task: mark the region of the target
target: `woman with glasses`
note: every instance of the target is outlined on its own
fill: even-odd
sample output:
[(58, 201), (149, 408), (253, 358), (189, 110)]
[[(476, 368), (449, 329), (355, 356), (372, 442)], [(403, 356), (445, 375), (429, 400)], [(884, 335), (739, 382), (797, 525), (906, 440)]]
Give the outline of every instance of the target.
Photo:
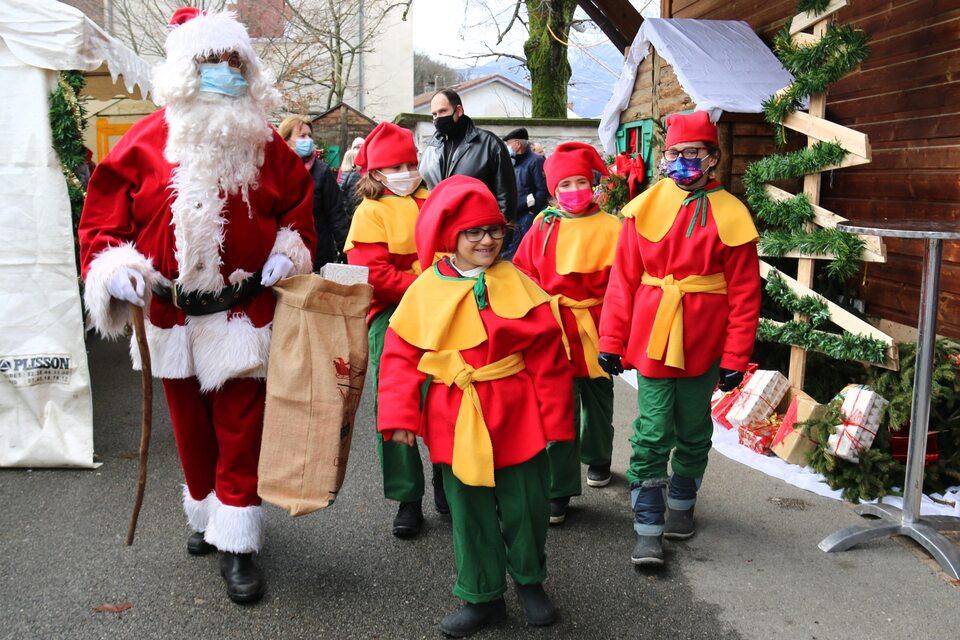
[[(368, 280), (374, 290), (368, 321), (369, 361), (368, 375), (373, 379), (375, 398), (384, 336), (390, 318), (404, 294), (419, 273), (414, 236), (414, 226), (428, 191), (422, 187), (417, 167), (417, 151), (410, 131), (388, 122), (382, 122), (368, 135), (354, 161), (362, 174), (356, 189), (362, 200), (354, 213), (344, 250), (349, 264), (368, 267)], [(399, 503), (392, 530), (398, 538), (412, 538), (418, 534), (423, 523), (422, 504), (424, 477), (419, 451), (376, 436), (385, 497)], [(447, 511), (438, 474), (435, 474), (435, 496), (439, 512)]]
[[(502, 248), (506, 221), (492, 193), (478, 179), (455, 175), (439, 183), (425, 203), (416, 228), (417, 249), (423, 273), (408, 290), (390, 322), (383, 352), (378, 427), (384, 438), (413, 449), (419, 434), (442, 471), (451, 514), (457, 577), (453, 593), (466, 603), (441, 621), (441, 632), (463, 638), (505, 615), (506, 572), (511, 575), (528, 624), (546, 626), (556, 620), (556, 610), (541, 586), (545, 578), (545, 542), (548, 525), (549, 463), (544, 449), (548, 441), (572, 440), (572, 377), (549, 296), (509, 262), (497, 260)], [(434, 264), (436, 252), (453, 253)]]
[[(717, 130), (705, 111), (667, 117), (666, 147), (659, 171), (666, 177), (626, 205), (622, 210), (625, 220), (618, 244), (600, 322), (600, 365), (613, 376), (628, 368), (637, 369), (639, 417), (634, 422), (631, 440), (633, 451), (626, 477), (630, 483), (636, 541), (630, 560), (637, 565), (663, 565), (662, 538), (684, 540), (695, 534), (693, 511), (711, 446), (710, 398), (718, 380), (723, 391), (733, 390), (741, 381), (754, 345), (760, 307), (760, 283), (756, 229), (747, 208), (712, 177), (720, 158)], [(666, 476), (669, 461), (673, 475)]]
[(574, 376), (574, 441), (550, 443), (547, 449), (551, 469), (550, 524), (557, 525), (564, 523), (570, 498), (581, 494), (581, 462), (587, 465), (587, 485), (601, 488), (610, 483), (613, 434), (613, 379), (598, 364), (598, 324), (621, 225), (618, 218), (601, 211), (595, 201), (592, 184), (594, 171), (607, 176), (607, 168), (594, 147), (581, 142), (567, 142), (560, 144), (544, 164), (548, 190), (554, 199), (553, 206), (540, 213), (522, 241), (514, 258), (514, 264), (548, 292), (560, 316)]

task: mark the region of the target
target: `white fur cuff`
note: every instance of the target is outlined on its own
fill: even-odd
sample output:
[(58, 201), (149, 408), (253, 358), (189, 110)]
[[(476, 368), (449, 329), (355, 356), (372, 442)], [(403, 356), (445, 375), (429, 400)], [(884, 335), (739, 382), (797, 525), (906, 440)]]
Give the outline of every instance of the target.
[(262, 511), (260, 506), (238, 507), (224, 505), (217, 499), (217, 507), (213, 510), (204, 535), (206, 542), (213, 545), (220, 551), (235, 553), (246, 553), (257, 552), (261, 549), (263, 536), (262, 523)]
[(304, 243), (299, 233), (291, 228), (285, 227), (278, 230), (274, 245), (269, 255), (282, 254), (289, 258), (294, 263), (294, 273), (290, 275), (298, 275), (311, 273), (313, 267), (311, 255), (309, 250)]
[(129, 321), (128, 303), (111, 297), (107, 288), (109, 282), (122, 268), (130, 268), (140, 273), (144, 278), (146, 286), (145, 297), (149, 306), (150, 289), (154, 273), (151, 261), (133, 247), (133, 243), (125, 243), (102, 250), (91, 262), (85, 279), (84, 300), (88, 315), (88, 325), (107, 338), (115, 338), (123, 334)]
[(183, 506), (189, 525), (193, 531), (202, 532), (207, 529), (211, 513), (216, 510), (220, 503), (213, 492), (209, 493), (203, 500), (197, 500), (192, 497), (186, 485), (183, 485)]

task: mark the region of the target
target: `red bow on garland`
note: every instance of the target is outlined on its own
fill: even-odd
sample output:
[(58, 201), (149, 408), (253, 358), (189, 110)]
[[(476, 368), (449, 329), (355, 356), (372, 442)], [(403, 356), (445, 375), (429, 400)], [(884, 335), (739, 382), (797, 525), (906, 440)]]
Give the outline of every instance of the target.
[(628, 194), (631, 199), (640, 193), (642, 187), (646, 179), (646, 172), (645, 165), (642, 158), (638, 154), (635, 158), (628, 153), (624, 152), (616, 156), (615, 160), (614, 171), (618, 175), (626, 178), (628, 189)]

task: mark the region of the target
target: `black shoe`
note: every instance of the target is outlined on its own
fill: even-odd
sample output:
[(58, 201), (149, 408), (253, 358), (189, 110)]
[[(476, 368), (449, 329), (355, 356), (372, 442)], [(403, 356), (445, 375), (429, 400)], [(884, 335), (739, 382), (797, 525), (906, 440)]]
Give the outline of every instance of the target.
[(541, 584), (529, 585), (521, 585), (517, 584), (517, 592), (527, 623), (533, 626), (548, 626), (554, 623), (558, 617), (558, 612), (543, 588)]
[(693, 515), (693, 508), (685, 510), (675, 510), (668, 507), (666, 517), (666, 521), (663, 533), (664, 538), (672, 540), (684, 540), (688, 539), (694, 535), (696, 531)]
[(445, 616), (438, 626), (445, 635), (456, 638), (463, 638), (475, 633), (487, 625), (501, 620), (506, 617), (506, 609), (504, 600), (502, 597), (495, 600), (479, 604), (465, 603), (455, 611)]
[(434, 494), (434, 501), (437, 512), (441, 515), (450, 515), (450, 509), (446, 497), (443, 482), (442, 473), (438, 466), (434, 464), (432, 482)]
[(589, 465), (586, 476), (587, 484), (589, 486), (597, 488), (607, 486), (610, 482), (612, 477), (610, 464), (604, 465)]
[(634, 565), (643, 566), (660, 566), (664, 564), (664, 558), (661, 535), (653, 536), (648, 536), (638, 535), (636, 542), (631, 555), (631, 561)]
[(252, 604), (258, 602), (263, 596), (265, 589), (265, 582), (261, 571), (254, 561), (251, 553), (237, 553), (223, 552), (220, 557), (220, 572), (226, 584), (227, 594), (232, 601), (238, 604)]
[(393, 535), (399, 538), (406, 539), (415, 537), (420, 532), (423, 522), (423, 517), (421, 504), (420, 500), (415, 502), (401, 502), (399, 506), (397, 514), (393, 522)]
[(549, 523), (552, 525), (557, 525), (561, 524), (565, 521), (567, 509), (570, 499), (569, 497), (550, 499), (550, 512)]
[(187, 550), (190, 555), (198, 556), (207, 555), (217, 550), (216, 547), (210, 544), (205, 541), (203, 532), (195, 532), (190, 535), (187, 544)]

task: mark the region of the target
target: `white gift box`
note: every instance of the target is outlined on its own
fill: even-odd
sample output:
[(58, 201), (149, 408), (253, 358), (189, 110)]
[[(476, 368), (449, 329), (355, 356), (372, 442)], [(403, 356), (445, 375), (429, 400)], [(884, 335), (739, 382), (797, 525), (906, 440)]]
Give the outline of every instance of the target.
[(747, 425), (759, 423), (771, 415), (789, 389), (789, 382), (780, 372), (771, 370), (757, 370), (751, 377), (744, 386), (736, 400), (726, 415), (727, 420), (733, 428), (738, 428), (743, 425)]

